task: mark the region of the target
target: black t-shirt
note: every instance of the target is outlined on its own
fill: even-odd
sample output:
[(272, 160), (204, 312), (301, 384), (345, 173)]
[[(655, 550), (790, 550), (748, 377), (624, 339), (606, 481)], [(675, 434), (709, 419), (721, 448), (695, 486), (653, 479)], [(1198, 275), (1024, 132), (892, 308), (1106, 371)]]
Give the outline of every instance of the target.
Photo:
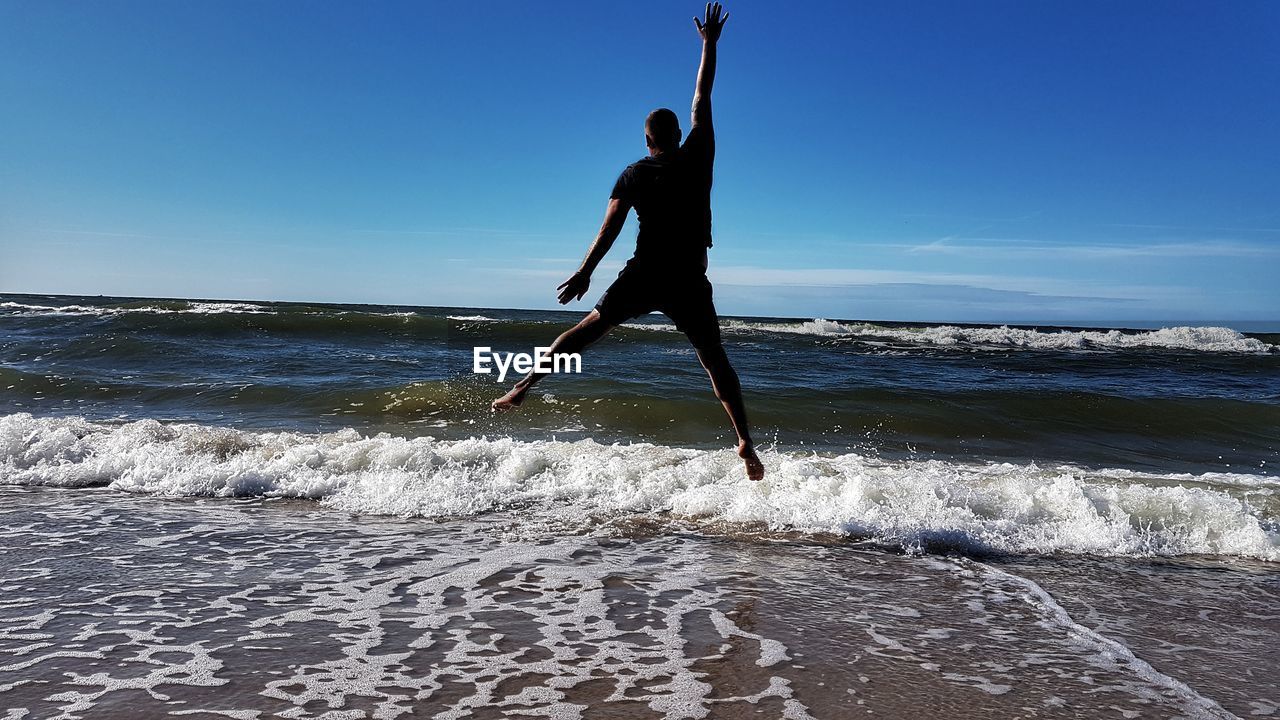
[(701, 271), (706, 247), (712, 246), (710, 199), (714, 153), (714, 138), (710, 129), (694, 126), (682, 146), (674, 151), (644, 158), (628, 166), (619, 176), (611, 195), (635, 208), (639, 224), (633, 264), (672, 266), (695, 265)]

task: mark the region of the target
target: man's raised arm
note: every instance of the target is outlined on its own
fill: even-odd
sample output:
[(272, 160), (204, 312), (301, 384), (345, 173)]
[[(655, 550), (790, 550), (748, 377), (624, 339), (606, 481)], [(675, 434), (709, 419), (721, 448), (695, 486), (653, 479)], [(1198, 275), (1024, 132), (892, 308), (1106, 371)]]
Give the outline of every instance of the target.
[(691, 128), (701, 126), (709, 130), (712, 122), (711, 97), (716, 69), (716, 48), (724, 24), (728, 17), (727, 13), (722, 14), (722, 7), (719, 2), (707, 3), (704, 20), (693, 17), (696, 27), (703, 40), (702, 52), (693, 101)]

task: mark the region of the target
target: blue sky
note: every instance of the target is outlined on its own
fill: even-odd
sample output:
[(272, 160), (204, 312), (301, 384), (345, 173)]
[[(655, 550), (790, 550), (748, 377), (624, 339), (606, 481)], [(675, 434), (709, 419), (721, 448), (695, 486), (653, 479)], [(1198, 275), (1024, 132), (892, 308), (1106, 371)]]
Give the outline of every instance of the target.
[[(600, 222), (609, 190), (620, 169), (644, 154), (642, 119), (655, 106), (687, 113), (700, 48), (691, 20), (698, 3), (93, 2), (0, 1), (0, 291), (552, 308), (555, 287), (578, 263)], [(718, 149), (711, 279), (725, 314), (945, 321), (1280, 320), (1280, 2), (1071, 2), (730, 3), (715, 94)], [(634, 216), (592, 285), (593, 302), (632, 250)]]

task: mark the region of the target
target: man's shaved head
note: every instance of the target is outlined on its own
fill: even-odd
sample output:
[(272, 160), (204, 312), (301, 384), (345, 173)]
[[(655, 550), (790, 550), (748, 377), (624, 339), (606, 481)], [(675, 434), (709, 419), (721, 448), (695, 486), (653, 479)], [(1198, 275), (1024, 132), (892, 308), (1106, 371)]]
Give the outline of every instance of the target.
[(663, 151), (673, 150), (678, 147), (682, 134), (676, 114), (668, 108), (660, 108), (651, 112), (646, 119), (645, 126), (646, 141), (649, 147)]

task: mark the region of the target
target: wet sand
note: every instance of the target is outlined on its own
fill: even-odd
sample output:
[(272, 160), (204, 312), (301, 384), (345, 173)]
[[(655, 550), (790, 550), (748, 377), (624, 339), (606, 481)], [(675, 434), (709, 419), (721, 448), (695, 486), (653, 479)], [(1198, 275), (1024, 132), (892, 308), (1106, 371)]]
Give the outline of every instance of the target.
[(6, 718), (394, 718), (844, 718), (1247, 717), (1280, 713), (1275, 677), (1280, 669), (1280, 571), (1265, 563), (1202, 558), (1172, 560), (1092, 557), (912, 556), (855, 544), (771, 537), (728, 528), (720, 535), (695, 532), (665, 520), (608, 522), (590, 528), (557, 526), (516, 508), (472, 519), (434, 520), (352, 516), (308, 501), (166, 499), (100, 490), (0, 488), (0, 701)]

